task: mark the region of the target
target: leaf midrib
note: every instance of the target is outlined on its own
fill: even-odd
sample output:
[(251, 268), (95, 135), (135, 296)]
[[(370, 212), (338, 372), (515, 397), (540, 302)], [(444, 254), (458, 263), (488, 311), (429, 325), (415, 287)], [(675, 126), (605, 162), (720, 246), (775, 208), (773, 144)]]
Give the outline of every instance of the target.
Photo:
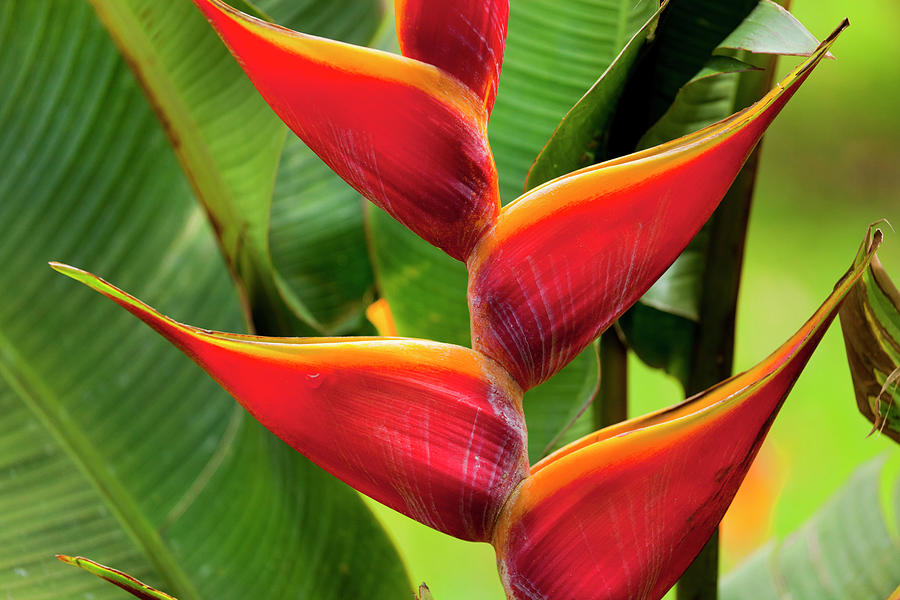
[(106, 504), (125, 532), (143, 552), (166, 582), (181, 600), (199, 600), (203, 599), (186, 573), (182, 570), (171, 551), (161, 538), (158, 531), (139, 508), (130, 494), (119, 480), (102, 467), (103, 460), (82, 429), (70, 420), (60, 418), (64, 408), (57, 397), (39, 378), (28, 363), (16, 350), (4, 333), (0, 329), (0, 376), (37, 418)]
[[(254, 235), (246, 236), (247, 227), (230, 227), (244, 222), (233, 194), (223, 177), (199, 127), (181, 92), (165, 71), (160, 55), (131, 11), (119, 0), (88, 0), (98, 18), (113, 40), (121, 55), (126, 58), (133, 73), (158, 119), (164, 124), (167, 138), (198, 198), (207, 209), (208, 216), (214, 223), (218, 240), (231, 268), (237, 264), (239, 252), (248, 251), (264, 264), (268, 262), (267, 242)], [(269, 197), (273, 192), (277, 164), (273, 165)], [(287, 131), (285, 126), (279, 143), (283, 144)], [(225, 239), (230, 232), (235, 239)], [(126, 32), (127, 44), (122, 37)]]

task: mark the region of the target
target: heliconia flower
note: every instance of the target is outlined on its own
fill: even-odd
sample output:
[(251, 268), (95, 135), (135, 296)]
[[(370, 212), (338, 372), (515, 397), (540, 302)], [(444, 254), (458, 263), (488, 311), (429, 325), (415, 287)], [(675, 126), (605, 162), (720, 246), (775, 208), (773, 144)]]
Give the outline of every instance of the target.
[[(399, 3), (400, 44), (412, 58), (298, 33), (246, 15), (218, 0), (194, 0), (226, 43), (266, 101), (282, 119), (330, 167), (359, 192), (429, 242), (464, 261), (484, 229), (491, 224), (499, 209), (497, 174), (486, 136), (487, 119), (495, 92), (505, 38), (508, 1), (427, 3), (411, 0)], [(447, 18), (454, 27), (438, 35), (434, 33), (439, 18)]]
[(431, 341), (397, 338), (273, 338), (213, 332), (175, 322), (94, 275), (66, 265), (51, 263), (52, 267), (102, 293), (156, 330), (203, 368), (269, 430), (323, 468), (356, 489), (394, 509), (445, 533), (467, 540), (488, 541), (504, 501), (527, 473), (527, 446), (520, 388), (497, 363), (470, 349)]
[(609, 427), (579, 440), (537, 463), (506, 505), (493, 537), (502, 576), (509, 597), (518, 600), (554, 600), (614, 598), (659, 599), (672, 586), (709, 538), (732, 500), (777, 412), (851, 287), (856, 283), (882, 239), (878, 230), (867, 237), (853, 266), (808, 322), (773, 354), (752, 369), (674, 407)]
[(756, 104), (718, 123), (668, 143), (571, 173), (535, 188), (502, 209), (496, 223), (484, 235), (467, 261), (473, 347), (499, 361), (526, 390), (550, 378), (574, 357), (642, 296), (669, 266), (708, 219), (767, 127), (825, 54), (846, 23), (820, 45), (817, 51)]

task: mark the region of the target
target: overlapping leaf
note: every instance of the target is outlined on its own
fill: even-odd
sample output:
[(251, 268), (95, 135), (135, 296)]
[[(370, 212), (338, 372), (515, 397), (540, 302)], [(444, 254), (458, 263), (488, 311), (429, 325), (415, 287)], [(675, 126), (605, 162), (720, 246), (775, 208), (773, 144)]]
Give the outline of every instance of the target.
[[(770, 0), (761, 0), (755, 9), (719, 46), (704, 67), (679, 90), (673, 103), (661, 118), (649, 128), (638, 143), (638, 148), (648, 148), (696, 131), (745, 107), (760, 97), (770, 85), (775, 60), (744, 57), (746, 61), (719, 54), (729, 50), (740, 50), (761, 54), (766, 53), (808, 55), (818, 43), (792, 15)], [(632, 346), (650, 365), (664, 368), (685, 383), (688, 377), (682, 364), (695, 326), (692, 322), (700, 318), (700, 300), (704, 272), (709, 262), (708, 240), (710, 233), (707, 227), (696, 237), (668, 271), (642, 296), (641, 305), (630, 311), (622, 320)], [(731, 194), (752, 193), (754, 173), (741, 174), (740, 185), (733, 187)], [(738, 72), (763, 67), (768, 72), (751, 74)], [(650, 332), (661, 329), (668, 332), (662, 336)]]
[(529, 169), (525, 185), (527, 190), (568, 173), (598, 162), (598, 158), (603, 158), (602, 149), (598, 148), (612, 121), (620, 97), (625, 87), (629, 74), (645, 43), (653, 34), (666, 5), (664, 3), (633, 36), (613, 60), (601, 76), (571, 109), (565, 115)]
[(672, 104), (678, 92), (707, 62), (711, 54), (721, 43), (757, 6), (759, 0), (740, 0), (729, 2), (714, 0), (671, 0), (666, 9), (666, 17), (658, 31), (653, 45), (630, 80), (624, 94), (612, 129), (608, 134), (604, 158), (612, 157), (633, 151), (649, 125), (657, 121)]
[(769, 543), (723, 579), (721, 586), (721, 597), (725, 600), (778, 600), (789, 597), (795, 600), (818, 600), (825, 598), (864, 600), (894, 599), (892, 592), (900, 579), (900, 539), (896, 536), (900, 528), (900, 473), (897, 462), (878, 458), (860, 467), (843, 487), (805, 524), (785, 539)]
[(121, 598), (123, 592), (54, 561), (54, 553), (85, 554), (121, 568), (182, 599), (277, 598), (298, 594), (318, 598), (369, 597), (398, 598), (411, 590), (394, 549), (355, 493), (307, 462), (252, 421), (190, 363), (85, 293), (61, 286), (45, 261), (55, 257), (103, 270), (170, 310), (223, 330), (242, 328), (237, 299), (211, 230), (138, 84), (87, 4), (46, 0), (15, 0), (0, 10), (0, 129), (0, 157), (6, 167), (0, 175), (0, 285), (0, 508), (0, 590), (20, 600), (48, 597), (48, 580), (53, 580), (52, 597)]
[(900, 387), (897, 382), (900, 375), (900, 294), (876, 256), (869, 266), (858, 284), (852, 291), (840, 314), (840, 319), (858, 407), (861, 413), (874, 424), (872, 432), (882, 432), (900, 443)]

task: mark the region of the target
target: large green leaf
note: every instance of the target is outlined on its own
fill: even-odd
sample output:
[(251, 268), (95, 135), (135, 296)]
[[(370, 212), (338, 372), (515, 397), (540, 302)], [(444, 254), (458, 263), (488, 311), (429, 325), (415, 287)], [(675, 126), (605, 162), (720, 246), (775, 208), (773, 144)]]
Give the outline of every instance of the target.
[[(489, 135), (500, 178), (501, 195), (507, 203), (523, 192), (527, 170), (566, 112), (588, 89), (659, 5), (656, 0), (623, 3), (617, 0), (590, 0), (573, 5), (562, 5), (551, 0), (519, 0), (511, 3), (508, 35), (498, 95), (489, 124)], [(400, 334), (469, 345), (469, 314), (465, 294), (467, 279), (465, 266), (424, 242), (376, 208), (367, 208), (367, 224), (379, 290), (389, 302)], [(525, 395), (526, 420), (533, 436), (530, 451), (536, 457), (561, 431), (571, 420), (593, 396), (595, 390), (596, 352), (589, 349), (557, 376)]]
[(671, 0), (667, 5), (664, 16), (659, 25), (653, 45), (642, 58), (627, 86), (609, 136), (606, 154), (611, 157), (629, 153), (634, 149), (649, 126), (657, 121), (673, 103), (678, 92), (706, 63), (713, 52), (721, 43), (752, 11), (759, 0), (735, 0), (724, 2), (717, 0)]
[[(361, 215), (357, 214), (350, 230), (346, 220), (326, 223), (297, 220), (292, 211), (278, 210), (280, 232), (288, 228), (297, 243), (276, 245), (278, 264), (289, 269), (282, 277), (274, 270), (268, 243), (269, 219), (276, 173), (287, 130), (254, 89), (226, 48), (190, 0), (178, 0), (163, 3), (150, 0), (89, 0), (128, 59), (167, 130), (180, 161), (213, 222), (224, 254), (246, 297), (255, 328), (271, 334), (295, 333), (305, 335), (329, 331), (360, 304), (371, 277), (364, 260)], [(382, 21), (384, 10), (378, 2), (308, 2), (300, 5), (271, 0), (256, 5), (283, 19), (283, 23), (322, 35), (350, 37), (350, 41), (368, 41)], [(330, 258), (329, 268), (352, 262), (353, 266), (329, 291), (312, 290), (325, 259), (310, 265), (310, 244), (322, 241), (345, 249), (337, 255), (319, 250), (318, 255)], [(285, 203), (297, 204), (315, 202), (297, 184), (308, 184), (308, 178), (290, 177), (276, 188)], [(232, 4), (243, 11), (255, 12), (256, 6), (239, 1)], [(287, 147), (291, 158), (300, 153), (293, 143)], [(309, 300), (324, 313), (312, 309), (302, 301)], [(322, 178), (322, 171), (306, 170)]]
[(511, 3), (508, 38), (497, 99), (489, 124), (489, 137), (499, 172), (501, 196), (507, 203), (522, 193), (529, 168), (564, 116), (610, 65), (623, 48), (656, 11), (659, 5), (658, 0), (641, 0), (625, 2), (618, 0), (590, 0), (573, 4), (557, 2), (553, 0), (521, 0)]
[(900, 520), (900, 462), (894, 460), (886, 463), (882, 457), (860, 467), (843, 488), (807, 523), (783, 541), (770, 543), (725, 578), (721, 585), (722, 600), (777, 600), (788, 598), (795, 600), (821, 600), (826, 598), (862, 600), (886, 600), (900, 581)]
[[(365, 307), (373, 299), (374, 277), (367, 249), (363, 221), (363, 199), (331, 170), (293, 134), (289, 133), (285, 141), (277, 173), (270, 217), (269, 245), (282, 296), (299, 314), (308, 311), (325, 332), (331, 334), (365, 334), (373, 332), (364, 318)], [(392, 13), (381, 0), (307, 0), (303, 2), (284, 0), (255, 0), (254, 4), (266, 12), (277, 23), (300, 31), (362, 45), (371, 44), (391, 22)]]
[(374, 277), (366, 243), (363, 221), (363, 198), (335, 174), (292, 133), (286, 140), (278, 172), (272, 206), (269, 239), (273, 263), (279, 276), (279, 290), (286, 302), (298, 312), (308, 311), (328, 334), (367, 333), (364, 310), (374, 297)]
[[(358, 44), (366, 44), (373, 39), (384, 24), (384, 19), (390, 16), (383, 0), (333, 0), (326, 2), (319, 0), (247, 0), (248, 4), (262, 11), (273, 21), (281, 25), (311, 34)], [(240, 3), (228, 1), (237, 8)]]
[(653, 35), (664, 7), (660, 7), (632, 37), (602, 75), (577, 103), (568, 111), (532, 165), (526, 180), (526, 188), (530, 189), (555, 178), (597, 162), (596, 147), (608, 129), (620, 97), (625, 87), (629, 74), (645, 43)]
[(411, 589), (392, 545), (354, 492), (319, 470), (261, 428), (196, 367), (149, 330), (51, 272), (45, 262), (57, 258), (104, 273), (181, 319), (225, 330), (241, 329), (237, 298), (208, 223), (142, 91), (87, 3), (79, 1), (13, 0), (0, 8), (0, 162), (0, 262), (0, 540), (0, 589), (10, 598), (120, 598), (122, 592), (53, 560), (54, 553), (84, 554), (118, 567), (181, 599), (404, 597)]

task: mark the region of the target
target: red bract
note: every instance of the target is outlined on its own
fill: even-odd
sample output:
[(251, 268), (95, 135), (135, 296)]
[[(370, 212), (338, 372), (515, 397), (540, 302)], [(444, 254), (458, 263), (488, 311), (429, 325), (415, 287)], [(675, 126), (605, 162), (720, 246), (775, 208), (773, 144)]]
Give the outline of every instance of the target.
[(860, 249), (859, 259), (810, 320), (778, 350), (752, 369), (686, 401), (681, 405), (609, 427), (575, 442), (536, 464), (506, 505), (494, 538), (503, 580), (510, 597), (521, 600), (561, 600), (575, 598), (661, 598), (706, 543), (733, 498), (782, 403), (838, 310), (844, 297), (864, 271), (880, 242), (880, 231)]
[(521, 406), (521, 390), (495, 362), (470, 349), (435, 342), (397, 338), (275, 338), (211, 332), (175, 322), (92, 274), (54, 262), (52, 267), (102, 293), (155, 329), (202, 367), (270, 431), (334, 475), (373, 498), (433, 528), (467, 540), (488, 541), (503, 502), (527, 472), (526, 435)]
[(526, 390), (548, 379), (562, 368), (643, 295), (675, 259), (710, 216), (769, 124), (826, 53), (836, 34), (823, 43), (817, 52), (753, 106), (705, 129), (660, 146), (577, 171), (535, 188), (504, 208), (493, 227), (486, 232), (469, 259), (469, 303), (472, 320), (473, 347), (500, 361)]
[[(451, 74), (431, 64), (380, 51), (301, 34), (250, 17), (217, 0), (194, 0), (228, 45), (258, 90), (284, 122), (344, 180), (417, 234), (459, 260), (464, 260), (484, 229), (493, 221), (499, 208), (497, 176), (486, 135), (488, 108), (485, 100), (470, 89), (480, 78), (489, 89), (500, 59), (492, 55), (502, 43), (501, 31), (485, 32), (494, 39), (483, 66), (470, 75), (462, 68)], [(419, 55), (444, 60), (414, 31), (404, 37)], [(492, 18), (482, 24), (490, 28)]]

